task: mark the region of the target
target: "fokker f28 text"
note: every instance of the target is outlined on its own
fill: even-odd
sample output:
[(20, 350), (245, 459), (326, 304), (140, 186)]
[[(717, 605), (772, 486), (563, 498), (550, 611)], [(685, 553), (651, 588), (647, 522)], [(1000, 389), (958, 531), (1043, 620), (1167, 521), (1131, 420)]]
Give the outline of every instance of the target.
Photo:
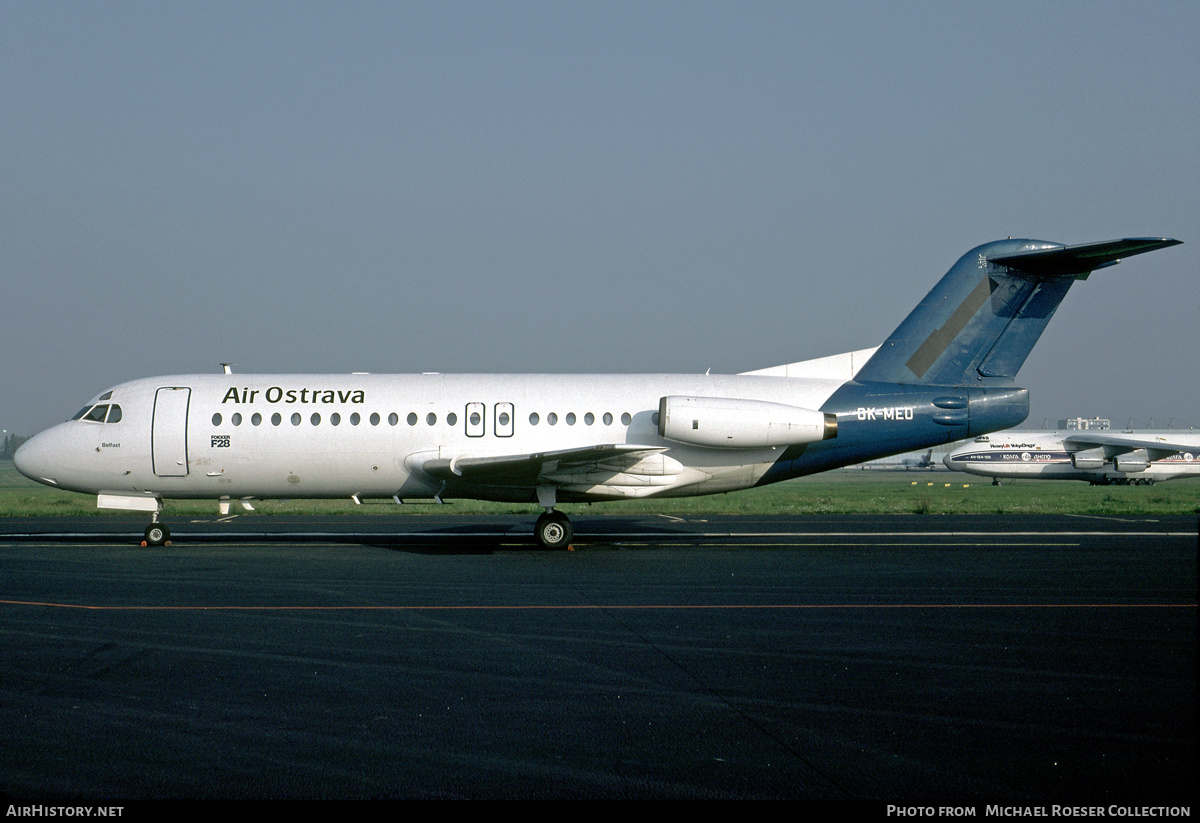
[(978, 246), (960, 259), (881, 346), (735, 375), (274, 375), (208, 374), (158, 377), (123, 383), (96, 396), (72, 420), (32, 437), (14, 457), (24, 475), (53, 487), (97, 495), (98, 506), (149, 512), (146, 543), (159, 546), (170, 538), (160, 518), (164, 499), (214, 498), (226, 512), (231, 501), (271, 498), (468, 498), (536, 504), (545, 510), (535, 525), (536, 538), (547, 547), (567, 547), (574, 531), (558, 503), (711, 494), (753, 487), (1016, 426), (1028, 415), (1028, 391), (1013, 384), (1016, 374), (1073, 282), (1129, 256), (1178, 244), (1167, 238), (1137, 238), (1078, 245), (1009, 239)]

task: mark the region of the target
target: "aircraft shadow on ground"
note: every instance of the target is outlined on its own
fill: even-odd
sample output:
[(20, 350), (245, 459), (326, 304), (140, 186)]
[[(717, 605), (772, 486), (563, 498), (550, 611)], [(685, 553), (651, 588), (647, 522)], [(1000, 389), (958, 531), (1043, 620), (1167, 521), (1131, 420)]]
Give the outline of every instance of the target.
[[(344, 533), (323, 528), (326, 524), (314, 524), (315, 530), (298, 529), (274, 531), (231, 529), (227, 532), (208, 529), (190, 530), (181, 525), (172, 534), (170, 546), (162, 547), (143, 547), (147, 551), (162, 553), (194, 546), (221, 544), (266, 544), (273, 543), (358, 545), (394, 551), (426, 555), (487, 555), (502, 552), (520, 552), (557, 553), (565, 550), (544, 548), (534, 537), (531, 522), (528, 530), (510, 525), (473, 522), (427, 528), (419, 531), (365, 532), (347, 528)], [(589, 549), (623, 547), (635, 533), (639, 544), (649, 539), (658, 544), (695, 541), (694, 535), (664, 527), (655, 526), (635, 518), (607, 518), (594, 521), (583, 519), (576, 521), (575, 543), (587, 543)], [(122, 524), (102, 531), (44, 530), (23, 524), (0, 538), (17, 542), (41, 542), (103, 544), (136, 548), (141, 538), (137, 531)]]
[[(558, 553), (564, 550), (546, 548), (538, 543), (532, 531), (506, 529), (493, 534), (483, 533), (480, 524), (465, 524), (427, 530), (422, 533), (347, 535), (345, 542), (397, 551), (431, 555), (478, 555), (518, 551), (523, 552)], [(589, 549), (617, 547), (628, 540), (628, 534), (653, 535), (654, 542), (667, 543), (695, 540), (693, 535), (665, 528), (648, 527), (644, 521), (617, 519), (608, 519), (590, 529), (588, 520), (576, 521), (575, 543), (587, 542)]]

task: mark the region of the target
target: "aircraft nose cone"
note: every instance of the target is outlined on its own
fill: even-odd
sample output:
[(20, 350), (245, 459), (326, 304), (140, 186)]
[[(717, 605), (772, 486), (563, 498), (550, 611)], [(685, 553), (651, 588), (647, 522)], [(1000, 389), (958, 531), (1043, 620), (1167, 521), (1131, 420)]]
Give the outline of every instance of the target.
[(943, 463), (947, 468), (954, 469), (957, 462), (957, 456), (953, 453), (948, 453), (943, 459)]
[(49, 485), (56, 485), (56, 481), (50, 476), (49, 457), (45, 436), (37, 435), (21, 445), (13, 456), (14, 465), (21, 474), (32, 480)]

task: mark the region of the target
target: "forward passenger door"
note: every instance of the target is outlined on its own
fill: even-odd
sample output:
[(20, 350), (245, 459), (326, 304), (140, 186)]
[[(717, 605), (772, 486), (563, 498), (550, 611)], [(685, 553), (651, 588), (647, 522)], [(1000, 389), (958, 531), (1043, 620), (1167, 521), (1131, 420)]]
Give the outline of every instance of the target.
[(151, 445), (153, 470), (158, 477), (182, 477), (188, 474), (187, 418), (190, 399), (190, 387), (164, 387), (157, 390), (154, 404)]

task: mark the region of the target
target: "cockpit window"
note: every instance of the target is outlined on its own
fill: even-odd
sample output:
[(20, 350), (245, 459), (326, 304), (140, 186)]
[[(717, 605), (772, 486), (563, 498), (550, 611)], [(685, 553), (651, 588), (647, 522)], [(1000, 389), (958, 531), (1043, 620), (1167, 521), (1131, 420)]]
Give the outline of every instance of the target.
[(104, 423), (104, 422), (113, 423), (118, 422), (122, 417), (121, 409), (119, 405), (114, 404), (110, 405), (99, 405), (92, 407), (86, 407), (75, 415), (71, 420), (85, 420)]

